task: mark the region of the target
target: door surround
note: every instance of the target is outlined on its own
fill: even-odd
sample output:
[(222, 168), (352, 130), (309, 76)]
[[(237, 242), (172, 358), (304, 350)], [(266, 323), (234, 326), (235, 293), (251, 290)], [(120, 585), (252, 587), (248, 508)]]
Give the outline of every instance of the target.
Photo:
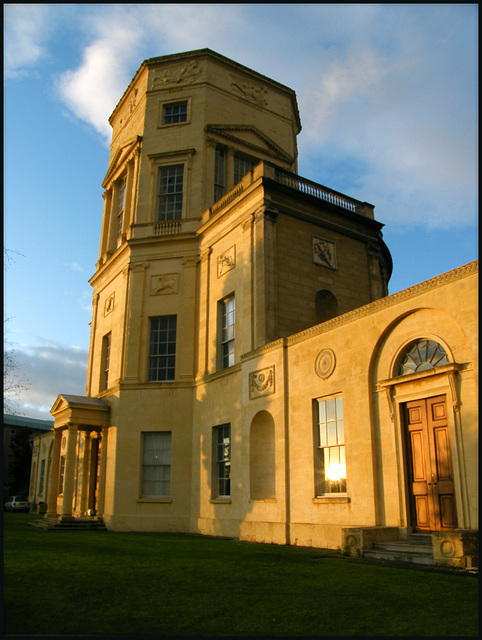
[(452, 363), (424, 371), (379, 381), (376, 386), (378, 393), (385, 396), (392, 425), (396, 459), (398, 487), (399, 517), (399, 526), (408, 530), (411, 528), (410, 511), (407, 489), (408, 472), (405, 451), (404, 422), (404, 405), (409, 402), (442, 395), (446, 396), (447, 416), (454, 483), (454, 490), (458, 527), (462, 529), (470, 528), (468, 493), (463, 455), (462, 429), (460, 423), (459, 401), (456, 377), (460, 368), (456, 363)]

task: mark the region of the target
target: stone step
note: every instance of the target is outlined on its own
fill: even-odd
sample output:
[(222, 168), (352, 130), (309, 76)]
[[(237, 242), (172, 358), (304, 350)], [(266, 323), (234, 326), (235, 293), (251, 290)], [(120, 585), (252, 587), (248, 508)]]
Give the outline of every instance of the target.
[(61, 521), (49, 519), (37, 520), (28, 524), (29, 526), (46, 531), (68, 531), (66, 530), (75, 531), (108, 531), (102, 519), (95, 520), (76, 518), (68, 521)]
[(410, 534), (406, 539), (402, 539), (385, 542), (380, 542), (374, 543), (372, 548), (364, 552), (364, 557), (381, 560), (396, 562), (403, 562), (415, 564), (433, 565), (434, 563), (431, 536), (424, 534)]
[(400, 562), (413, 564), (434, 565), (434, 560), (432, 555), (424, 554), (417, 554), (379, 549), (371, 549), (364, 552), (364, 557), (371, 559), (388, 561), (393, 562)]
[[(418, 545), (432, 546), (432, 536), (429, 534), (414, 533), (408, 535), (406, 541), (412, 544), (414, 543)], [(404, 540), (399, 540), (402, 541)]]
[(374, 543), (372, 549), (384, 551), (403, 553), (421, 555), (428, 555), (432, 556), (433, 552), (432, 547), (424, 544), (420, 545), (413, 543), (402, 541), (391, 541), (393, 542)]

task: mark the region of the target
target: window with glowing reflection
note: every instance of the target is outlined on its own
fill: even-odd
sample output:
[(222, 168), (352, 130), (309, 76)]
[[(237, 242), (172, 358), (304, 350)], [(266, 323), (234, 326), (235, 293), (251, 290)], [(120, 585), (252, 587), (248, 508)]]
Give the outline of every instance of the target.
[(430, 369), (447, 364), (449, 364), (448, 356), (443, 347), (438, 343), (434, 341), (425, 339), (415, 341), (409, 344), (403, 354), (398, 367), (397, 375), (406, 375)]
[(346, 493), (346, 470), (343, 402), (342, 395), (320, 399), (315, 402), (316, 423), (316, 449), (315, 484), (316, 495), (321, 496), (329, 494)]

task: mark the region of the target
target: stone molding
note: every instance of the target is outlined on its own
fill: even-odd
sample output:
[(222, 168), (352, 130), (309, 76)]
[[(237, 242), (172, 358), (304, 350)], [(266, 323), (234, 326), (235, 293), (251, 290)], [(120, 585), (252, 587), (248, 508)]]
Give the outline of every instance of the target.
[(428, 292), (436, 288), (472, 275), (478, 272), (478, 260), (435, 277), (423, 282), (391, 295), (381, 298), (361, 307), (355, 309), (337, 317), (293, 335), (286, 338), (288, 344), (290, 345), (340, 326), (369, 315), (378, 311), (389, 308), (418, 295)]

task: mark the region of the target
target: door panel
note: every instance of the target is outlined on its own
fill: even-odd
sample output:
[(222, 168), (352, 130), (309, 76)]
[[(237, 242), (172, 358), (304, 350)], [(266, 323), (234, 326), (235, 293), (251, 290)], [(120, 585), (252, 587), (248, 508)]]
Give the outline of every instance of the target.
[(407, 466), (409, 474), (409, 496), (411, 519), (413, 528), (420, 531), (448, 530), (457, 527), (449, 432), (445, 396), (414, 401), (406, 404), (405, 411), (406, 428), (408, 437)]

